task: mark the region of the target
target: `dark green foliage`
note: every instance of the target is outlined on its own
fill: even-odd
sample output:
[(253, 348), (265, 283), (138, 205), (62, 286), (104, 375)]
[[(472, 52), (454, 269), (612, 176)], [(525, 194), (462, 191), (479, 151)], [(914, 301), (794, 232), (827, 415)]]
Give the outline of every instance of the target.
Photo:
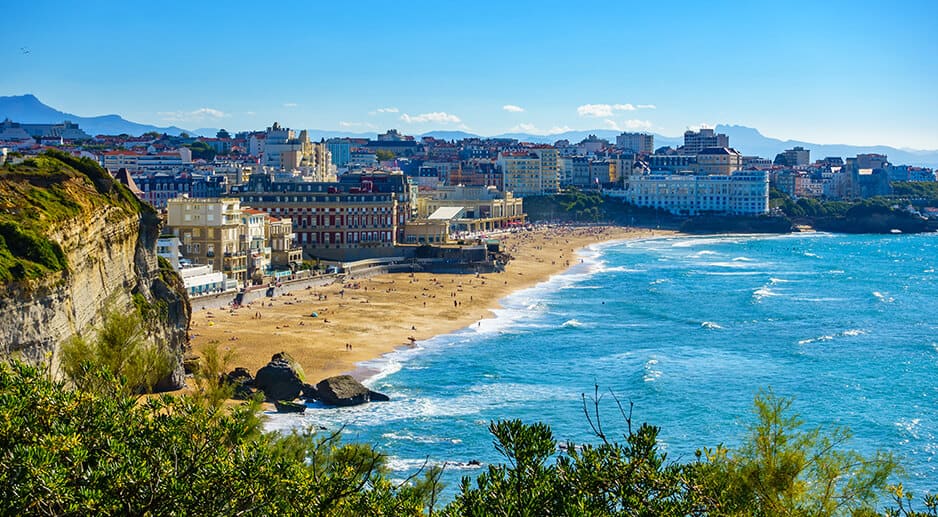
[(438, 471), (431, 471), (424, 480), (397, 487), (382, 473), (383, 457), (367, 446), (341, 444), (338, 433), (328, 435), (263, 433), (256, 415), (257, 405), (245, 404), (227, 412), (189, 398), (165, 396), (141, 402), (128, 394), (113, 377), (99, 371), (99, 385), (112, 387), (103, 395), (69, 389), (38, 368), (19, 363), (3, 363), (0, 372), (0, 515), (324, 515), (347, 516), (372, 515), (419, 515), (438, 491)]
[(890, 476), (898, 472), (898, 462), (892, 454), (878, 452), (871, 457), (865, 457), (854, 451), (842, 449), (851, 436), (848, 430), (838, 427), (824, 433), (818, 428), (806, 429), (799, 415), (791, 411), (792, 399), (777, 397), (770, 391), (755, 396), (756, 422), (750, 425), (748, 435), (742, 446), (733, 452), (719, 446), (715, 451), (707, 451), (708, 464), (702, 470), (710, 475), (701, 477), (712, 498), (721, 502), (722, 510), (731, 515), (755, 514), (768, 516), (801, 515), (830, 516), (872, 513), (872, 507), (883, 494)]
[(65, 255), (59, 245), (50, 239), (50, 235), (63, 226), (85, 217), (107, 205), (120, 209), (116, 214), (123, 213), (131, 216), (142, 213), (156, 218), (153, 208), (144, 207), (129, 190), (114, 182), (106, 171), (90, 159), (74, 157), (61, 151), (52, 150), (15, 166), (0, 168), (0, 223), (3, 240), (0, 244), (0, 282), (4, 283), (43, 277), (51, 272), (65, 271), (67, 267)]
[[(149, 392), (162, 379), (171, 373), (175, 362), (172, 354), (164, 345), (147, 343), (142, 315), (136, 312), (122, 313), (112, 311), (105, 315), (104, 322), (93, 341), (76, 336), (61, 345), (61, 367), (66, 375), (78, 389), (102, 393), (98, 372), (103, 371), (121, 378), (125, 386), (134, 393)], [(141, 296), (135, 295), (134, 304), (141, 304)]]
[(185, 146), (191, 150), (193, 159), (202, 159), (208, 161), (213, 160), (216, 154), (216, 151), (206, 143), (201, 141), (197, 141)]
[(938, 182), (893, 182), (890, 183), (894, 197), (905, 199), (924, 200), (926, 206), (930, 206), (934, 207), (938, 206)]
[(395, 154), (393, 151), (385, 150), (376, 150), (376, 157), (378, 161), (389, 161), (395, 159)]
[[(15, 361), (0, 365), (0, 515), (309, 515), (336, 516), (433, 514), (440, 488), (439, 469), (431, 469), (421, 478), (394, 485), (384, 472), (382, 455), (367, 445), (341, 444), (339, 434), (263, 433), (256, 400), (226, 409), (220, 400), (201, 392), (194, 396), (152, 398), (143, 401), (131, 395), (119, 378), (99, 369), (88, 371), (98, 389), (92, 392), (71, 389), (40, 368)], [(489, 466), (474, 482), (465, 477), (455, 500), (438, 514), (450, 516), (784, 516), (879, 516), (873, 508), (896, 466), (893, 456), (880, 454), (867, 458), (842, 448), (850, 434), (838, 428), (828, 433), (806, 428), (791, 408), (791, 401), (768, 392), (755, 397), (756, 417), (742, 446), (733, 450), (719, 447), (688, 463), (672, 462), (659, 450), (658, 428), (645, 424), (632, 432), (631, 417), (622, 412), (628, 429), (621, 443), (609, 438), (600, 420), (598, 396), (592, 413), (584, 409), (598, 443), (559, 447), (548, 425), (503, 421), (490, 424), (495, 446), (508, 463)], [(913, 498), (898, 485), (888, 489), (896, 508), (886, 509), (886, 515), (900, 517), (938, 517), (938, 499), (926, 495), (922, 511), (913, 508)], [(225, 369), (220, 355), (202, 366), (210, 378)]]
[[(56, 243), (39, 235), (35, 231), (21, 227), (12, 221), (0, 222), (0, 259), (12, 262), (16, 257), (25, 261), (20, 263), (25, 267), (31, 268), (22, 271), (28, 276), (38, 276), (47, 271), (61, 271), (67, 269), (67, 260), (60, 246)], [(4, 273), (0, 269), (0, 274)]]

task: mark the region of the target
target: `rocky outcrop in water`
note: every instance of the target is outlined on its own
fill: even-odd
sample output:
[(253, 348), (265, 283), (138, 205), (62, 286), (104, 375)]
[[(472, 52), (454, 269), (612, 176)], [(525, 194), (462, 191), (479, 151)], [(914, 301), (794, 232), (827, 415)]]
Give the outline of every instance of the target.
[(371, 402), (386, 401), (390, 400), (388, 396), (371, 390), (366, 387), (349, 375), (339, 375), (322, 380), (316, 386), (316, 391), (320, 400), (323, 404), (335, 406), (351, 406)]
[(158, 391), (183, 387), (184, 373), (182, 363), (191, 311), (182, 281), (166, 262), (161, 265), (156, 253), (156, 242), (160, 232), (159, 217), (152, 208), (140, 202), (123, 186), (113, 181), (108, 173), (90, 160), (80, 160), (63, 153), (49, 153), (15, 166), (0, 168), (0, 356), (18, 355), (34, 361), (51, 360), (53, 371), (58, 371), (58, 346), (74, 335), (92, 336), (108, 311), (140, 311), (147, 325), (147, 339), (167, 347), (177, 359), (172, 374), (157, 385)]

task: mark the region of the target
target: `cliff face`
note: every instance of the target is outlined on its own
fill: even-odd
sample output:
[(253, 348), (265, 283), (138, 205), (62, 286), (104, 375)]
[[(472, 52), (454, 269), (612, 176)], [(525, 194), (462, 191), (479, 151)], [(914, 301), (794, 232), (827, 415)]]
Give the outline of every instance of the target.
[(92, 163), (54, 153), (12, 168), (0, 169), (0, 334), (0, 355), (18, 354), (37, 361), (51, 358), (53, 371), (57, 371), (59, 344), (75, 334), (91, 337), (107, 311), (140, 311), (144, 316), (149, 339), (163, 344), (173, 351), (177, 361), (173, 374), (159, 385), (158, 389), (174, 389), (182, 386), (184, 378), (181, 358), (187, 343), (190, 308), (181, 280), (171, 269), (161, 268), (155, 252), (160, 223), (152, 209), (141, 204), (125, 189)]

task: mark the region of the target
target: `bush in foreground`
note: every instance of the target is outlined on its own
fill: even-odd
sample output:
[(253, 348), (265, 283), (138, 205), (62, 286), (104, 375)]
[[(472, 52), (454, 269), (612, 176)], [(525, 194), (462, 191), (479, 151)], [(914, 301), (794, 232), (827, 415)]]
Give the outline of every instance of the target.
[(621, 411), (629, 428), (621, 443), (607, 436), (600, 419), (598, 399), (586, 416), (597, 438), (596, 444), (558, 446), (548, 425), (503, 421), (490, 424), (496, 447), (508, 464), (488, 466), (475, 481), (465, 477), (454, 501), (438, 512), (435, 508), (440, 492), (440, 469), (430, 469), (421, 477), (394, 484), (384, 470), (384, 457), (368, 445), (342, 444), (338, 435), (264, 433), (257, 416), (258, 401), (228, 407), (216, 397), (201, 395), (140, 398), (104, 368), (86, 371), (94, 391), (77, 390), (51, 377), (45, 369), (15, 361), (0, 364), (0, 515), (433, 515), (567, 515), (860, 516), (877, 515), (871, 505), (889, 493), (898, 506), (885, 514), (905, 517), (938, 516), (936, 498), (925, 498), (925, 514), (911, 509), (912, 499), (900, 486), (886, 488), (887, 478), (897, 472), (895, 458), (885, 453), (868, 458), (840, 450), (848, 435), (838, 430), (828, 434), (808, 428), (790, 410), (791, 401), (765, 392), (756, 398), (756, 419), (743, 446), (735, 450), (718, 447), (687, 463), (670, 462), (658, 446), (658, 428), (643, 423), (633, 433), (630, 416)]

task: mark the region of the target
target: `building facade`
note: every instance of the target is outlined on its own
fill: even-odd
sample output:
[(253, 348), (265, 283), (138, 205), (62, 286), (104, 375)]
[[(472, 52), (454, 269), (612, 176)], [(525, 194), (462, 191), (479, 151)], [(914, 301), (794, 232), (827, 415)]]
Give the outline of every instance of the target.
[(652, 154), (654, 151), (654, 135), (645, 133), (634, 133), (624, 132), (616, 137), (616, 146), (623, 150), (638, 154)]
[(634, 205), (665, 210), (673, 214), (690, 216), (709, 213), (735, 215), (760, 215), (768, 213), (769, 178), (765, 171), (743, 171), (728, 175), (658, 174), (630, 177), (628, 188), (620, 190), (605, 191), (606, 195), (617, 198)]

